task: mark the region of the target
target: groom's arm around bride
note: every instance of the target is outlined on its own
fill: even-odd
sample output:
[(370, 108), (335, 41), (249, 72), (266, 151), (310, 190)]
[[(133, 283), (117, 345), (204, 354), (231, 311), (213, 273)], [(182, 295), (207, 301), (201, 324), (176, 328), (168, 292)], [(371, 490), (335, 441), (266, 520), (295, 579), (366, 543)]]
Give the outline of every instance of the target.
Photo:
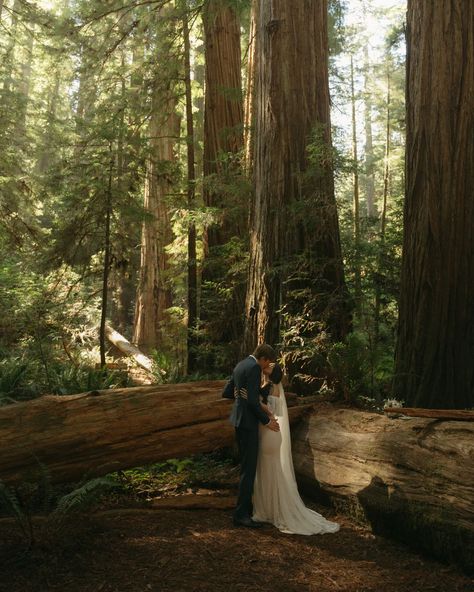
[[(260, 399), (261, 394), (264, 400), (268, 393), (265, 387), (261, 388), (261, 369), (260, 362), (252, 355), (238, 364), (231, 377), (225, 386), (222, 392), (222, 398), (226, 398), (235, 402), (241, 398), (242, 402), (238, 402), (237, 406), (242, 406), (246, 400), (248, 410), (263, 424), (274, 431), (279, 431), (279, 427), (272, 414), (266, 405), (262, 405)], [(237, 387), (234, 376), (236, 372), (240, 375), (243, 363), (253, 359), (258, 362), (250, 366), (251, 370), (247, 379), (247, 387), (241, 385), (242, 381), (239, 375)], [(235, 421), (240, 414), (234, 405), (231, 416), (231, 421), (236, 428), (240, 425), (241, 421)]]

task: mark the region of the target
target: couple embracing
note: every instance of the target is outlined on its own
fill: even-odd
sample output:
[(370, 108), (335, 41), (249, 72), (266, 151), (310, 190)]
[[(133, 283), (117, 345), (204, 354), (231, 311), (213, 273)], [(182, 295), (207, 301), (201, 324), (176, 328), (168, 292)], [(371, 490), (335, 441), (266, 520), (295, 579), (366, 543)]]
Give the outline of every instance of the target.
[(264, 344), (257, 347), (253, 354), (237, 364), (230, 379), (223, 392), (223, 397), (235, 399), (229, 420), (234, 425), (241, 463), (238, 499), (233, 518), (234, 525), (252, 528), (262, 527), (264, 523), (271, 523), (284, 533), (310, 535), (336, 532), (339, 528), (338, 524), (329, 521), (319, 514), (305, 507), (298, 492), (292, 460), (288, 411), (281, 381), (283, 372), (276, 363), (276, 353), (271, 346)]

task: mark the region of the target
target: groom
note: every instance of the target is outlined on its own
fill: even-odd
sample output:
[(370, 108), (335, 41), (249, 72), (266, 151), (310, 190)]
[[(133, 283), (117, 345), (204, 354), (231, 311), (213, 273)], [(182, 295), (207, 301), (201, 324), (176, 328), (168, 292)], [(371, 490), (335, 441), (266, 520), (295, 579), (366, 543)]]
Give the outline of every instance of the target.
[(258, 452), (259, 434), (259, 422), (274, 431), (279, 431), (279, 424), (274, 418), (270, 418), (260, 406), (260, 396), (261, 372), (276, 360), (276, 353), (271, 346), (264, 344), (257, 347), (253, 354), (237, 364), (230, 379), (223, 392), (222, 396), (226, 398), (233, 398), (234, 402), (231, 413), (230, 420), (235, 428), (236, 436), (241, 462), (239, 489), (237, 504), (233, 517), (234, 525), (256, 528), (263, 524), (252, 520), (252, 496), (256, 472)]

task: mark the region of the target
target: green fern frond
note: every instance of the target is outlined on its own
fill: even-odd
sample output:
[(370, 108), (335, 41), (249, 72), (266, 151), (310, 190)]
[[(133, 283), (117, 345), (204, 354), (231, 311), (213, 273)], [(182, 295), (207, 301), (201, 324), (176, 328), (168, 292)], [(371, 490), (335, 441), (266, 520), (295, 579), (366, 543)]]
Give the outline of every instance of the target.
[(64, 496), (60, 499), (57, 506), (52, 514), (52, 518), (60, 518), (68, 514), (82, 510), (86, 506), (95, 501), (101, 496), (104, 491), (115, 488), (119, 485), (115, 480), (108, 477), (101, 477), (89, 481), (83, 485)]

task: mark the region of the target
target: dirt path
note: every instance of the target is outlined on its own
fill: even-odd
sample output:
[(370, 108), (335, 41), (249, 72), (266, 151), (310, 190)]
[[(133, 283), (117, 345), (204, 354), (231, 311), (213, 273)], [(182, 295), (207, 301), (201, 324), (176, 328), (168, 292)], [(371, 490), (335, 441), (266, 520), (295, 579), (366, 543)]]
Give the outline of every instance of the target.
[[(405, 547), (375, 536), (341, 516), (334, 516), (325, 508), (317, 508), (325, 515), (342, 523), (341, 531), (334, 535), (308, 537), (285, 535), (270, 526), (256, 531), (232, 528), (230, 510), (181, 510), (177, 509), (131, 510), (116, 510), (94, 515), (82, 525), (80, 533), (70, 532), (66, 547), (55, 547), (54, 552), (38, 549), (28, 563), (6, 565), (0, 562), (0, 592), (247, 592), (270, 591), (277, 592), (473, 592), (474, 581), (455, 569), (418, 556)], [(0, 552), (6, 553), (14, 542), (14, 531), (0, 525)]]

